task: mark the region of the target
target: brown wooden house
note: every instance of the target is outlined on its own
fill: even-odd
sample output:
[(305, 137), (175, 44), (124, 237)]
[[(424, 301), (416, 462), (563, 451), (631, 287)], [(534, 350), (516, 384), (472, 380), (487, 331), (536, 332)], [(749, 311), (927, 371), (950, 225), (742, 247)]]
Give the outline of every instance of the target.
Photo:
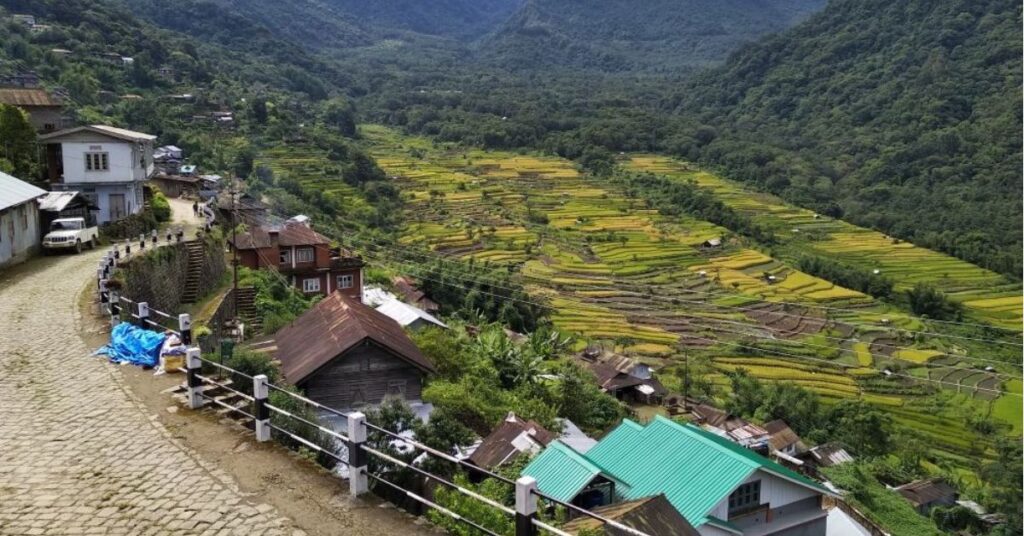
[[(610, 519), (629, 527), (651, 535), (700, 536), (699, 532), (676, 510), (663, 494), (599, 507), (592, 511), (606, 519)], [(608, 525), (600, 520), (585, 516), (580, 516), (565, 524), (562, 529), (571, 534), (577, 534), (585, 531), (589, 534), (600, 534), (610, 536), (628, 536), (628, 532)]]
[(431, 360), (422, 353), (397, 323), (344, 293), (334, 292), (275, 335), (275, 356), (287, 381), (303, 389), (310, 398), (329, 407), (344, 409), (379, 403), (387, 396), (396, 396), (412, 402), (420, 399), (424, 377), (435, 370)]
[(327, 296), (338, 290), (359, 301), (362, 293), (362, 268), (364, 264), (361, 258), (349, 251), (340, 248), (332, 249), (329, 240), (304, 223), (288, 222), (279, 226), (256, 226), (228, 241), (231, 247), (237, 250), (240, 264), (253, 269), (269, 269), (276, 270), (285, 275), (293, 286), (305, 293)]
[(42, 88), (34, 87), (23, 87), (19, 88), (0, 88), (0, 103), (17, 107), (22, 109), (28, 114), (30, 123), (37, 132), (52, 132), (65, 127), (65, 121), (63, 117), (64, 104), (61, 99)]

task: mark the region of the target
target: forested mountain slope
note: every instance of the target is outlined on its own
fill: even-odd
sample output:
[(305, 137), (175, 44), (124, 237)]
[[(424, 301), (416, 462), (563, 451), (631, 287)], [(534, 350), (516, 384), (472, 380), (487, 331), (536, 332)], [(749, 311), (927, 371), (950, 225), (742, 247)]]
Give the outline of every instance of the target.
[(754, 183), (789, 199), (926, 246), (939, 249), (1004, 273), (1021, 273), (1021, 4), (1008, 0), (835, 0), (824, 10), (797, 27), (735, 53), (727, 63), (682, 88), (671, 104), (682, 117), (696, 118), (712, 128), (698, 129), (693, 145), (681, 148), (681, 153), (721, 165), (731, 177)]
[(739, 44), (787, 27), (824, 5), (824, 0), (647, 0), (640, 2), (617, 0), (528, 0), (521, 10), (481, 45), (481, 56), (496, 64), (515, 69), (534, 69), (550, 67), (587, 68), (605, 71), (647, 70), (669, 72), (711, 64), (722, 60)]
[(477, 37), (493, 29), (523, 5), (523, 0), (433, 0), (426, 2), (419, 0), (319, 0), (324, 3), (346, 14), (364, 28), (369, 24), (379, 29), (406, 30), (428, 35), (444, 36), (465, 39)]

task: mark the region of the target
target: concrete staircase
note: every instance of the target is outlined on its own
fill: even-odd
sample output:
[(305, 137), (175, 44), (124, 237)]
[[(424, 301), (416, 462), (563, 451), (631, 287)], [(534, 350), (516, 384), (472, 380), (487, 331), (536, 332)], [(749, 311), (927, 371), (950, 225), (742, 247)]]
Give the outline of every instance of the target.
[[(246, 333), (256, 333), (262, 331), (262, 318), (258, 313), (255, 306), (256, 293), (256, 289), (251, 287), (237, 288), (238, 296), (238, 317), (246, 326)], [(227, 299), (231, 299), (230, 295)]]
[(186, 280), (182, 294), (182, 303), (190, 304), (197, 302), (201, 280), (203, 259), (205, 254), (203, 244), (197, 240), (183, 242), (188, 256), (187, 273)]

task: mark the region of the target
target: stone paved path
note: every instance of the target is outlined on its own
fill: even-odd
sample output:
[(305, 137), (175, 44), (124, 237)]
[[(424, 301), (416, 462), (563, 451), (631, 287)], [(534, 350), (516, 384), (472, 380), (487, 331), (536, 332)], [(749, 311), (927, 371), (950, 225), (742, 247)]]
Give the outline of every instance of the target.
[(34, 260), (17, 275), (0, 274), (0, 535), (66, 534), (233, 534), (246, 535), (293, 534), (292, 524), (267, 504), (249, 504), (228, 475), (197, 459), (164, 428), (148, 416), (122, 383), (120, 374), (100, 358), (92, 358), (78, 334), (79, 313), (75, 303), (84, 284), (91, 279), (102, 253), (98, 250), (75, 256), (68, 255)]

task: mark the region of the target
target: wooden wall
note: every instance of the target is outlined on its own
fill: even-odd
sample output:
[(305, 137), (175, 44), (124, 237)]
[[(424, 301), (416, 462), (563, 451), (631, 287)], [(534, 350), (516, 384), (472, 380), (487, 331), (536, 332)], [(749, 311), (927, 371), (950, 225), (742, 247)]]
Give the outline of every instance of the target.
[(423, 372), (381, 347), (371, 342), (365, 342), (338, 357), (305, 380), (301, 386), (310, 398), (329, 407), (344, 409), (353, 408), (365, 404), (375, 404), (380, 402), (388, 395), (401, 395), (406, 400), (419, 400), (421, 396)]

